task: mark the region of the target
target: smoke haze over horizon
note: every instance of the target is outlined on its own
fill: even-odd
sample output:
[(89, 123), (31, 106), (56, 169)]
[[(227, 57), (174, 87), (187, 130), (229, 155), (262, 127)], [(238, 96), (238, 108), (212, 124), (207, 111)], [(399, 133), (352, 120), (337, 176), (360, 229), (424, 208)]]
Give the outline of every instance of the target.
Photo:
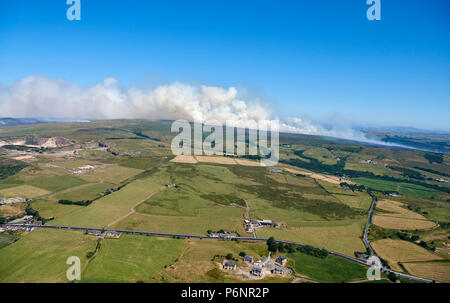
[[(258, 100), (246, 100), (235, 87), (197, 86), (176, 82), (145, 91), (137, 88), (123, 89), (116, 78), (106, 78), (101, 83), (85, 88), (76, 83), (72, 83), (62, 79), (53, 80), (42, 76), (29, 76), (14, 83), (10, 86), (0, 87), (0, 114), (4, 117), (32, 117), (84, 119), (140, 119), (204, 121), (216, 120), (224, 124), (231, 121), (235, 127), (248, 127), (252, 121), (269, 120), (278, 119), (277, 115)], [(380, 141), (367, 138), (365, 134), (344, 124), (328, 127), (297, 117), (291, 117), (279, 122), (279, 131), (333, 137), (370, 143), (385, 144)]]

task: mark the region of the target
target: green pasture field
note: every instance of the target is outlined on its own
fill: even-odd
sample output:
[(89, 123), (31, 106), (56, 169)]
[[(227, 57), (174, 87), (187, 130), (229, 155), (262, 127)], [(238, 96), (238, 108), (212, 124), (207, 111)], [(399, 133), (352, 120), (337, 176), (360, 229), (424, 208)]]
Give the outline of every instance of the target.
[(147, 178), (134, 181), (127, 185), (119, 191), (114, 192), (93, 202), (93, 203), (86, 207), (82, 207), (77, 211), (54, 221), (55, 224), (74, 226), (99, 227), (104, 227), (123, 216), (130, 213), (130, 209), (138, 203), (147, 199), (151, 194), (156, 192), (161, 189), (164, 183), (159, 180), (156, 180)]
[(0, 248), (2, 248), (12, 243), (14, 243), (15, 240), (17, 240), (17, 236), (12, 234), (4, 233), (0, 233)]
[(100, 182), (106, 182), (116, 184), (118, 184), (138, 174), (144, 170), (127, 167), (116, 165), (109, 165), (105, 167), (98, 167), (92, 170), (88, 170), (79, 175), (80, 178), (87, 182), (95, 183)]
[(348, 282), (353, 280), (366, 279), (367, 268), (361, 265), (330, 255), (323, 259), (298, 252), (290, 254), (286, 256), (293, 261), (295, 272), (304, 275), (315, 281), (321, 282), (334, 283)]
[(105, 282), (103, 281), (128, 282), (147, 281), (158, 272), (174, 263), (180, 255), (183, 244), (183, 240), (168, 238), (162, 238), (124, 234), (118, 239), (106, 239), (102, 240), (101, 246), (97, 255), (91, 260), (83, 273), (81, 282)]
[(83, 185), (66, 190), (58, 193), (51, 198), (58, 200), (67, 200), (76, 201), (91, 200), (98, 197), (102, 196), (102, 191), (115, 187), (115, 185), (111, 183), (100, 183), (96, 184), (89, 184)]
[(4, 189), (0, 190), (0, 196), (8, 198), (11, 197), (15, 197), (34, 198), (46, 195), (50, 193), (46, 190), (36, 187), (28, 185), (20, 185), (18, 186)]
[(406, 183), (401, 183), (392, 181), (367, 178), (362, 177), (360, 178), (352, 178), (353, 181), (370, 188), (381, 191), (396, 191), (403, 195), (416, 196), (420, 196), (429, 198), (437, 196), (434, 190), (418, 185)]
[[(57, 202), (53, 200), (39, 199), (31, 202), (32, 208), (39, 211), (40, 216), (44, 218), (59, 218), (79, 210), (84, 206), (74, 205), (64, 205)], [(46, 224), (51, 224), (54, 222), (52, 221)]]
[(68, 188), (86, 184), (87, 182), (76, 176), (67, 175), (65, 176), (61, 176), (49, 177), (45, 178), (39, 177), (33, 179), (27, 182), (27, 184), (47, 190), (51, 192), (55, 192), (67, 189)]
[(36, 230), (28, 234), (21, 235), (20, 240), (0, 249), (0, 282), (12, 282), (16, 283), (37, 282), (68, 282), (66, 275), (66, 270), (70, 267), (66, 263), (67, 258), (71, 256), (79, 256), (82, 268), (86, 263), (86, 253), (94, 249), (97, 241), (92, 237), (84, 235), (83, 232), (62, 230), (47, 230)]

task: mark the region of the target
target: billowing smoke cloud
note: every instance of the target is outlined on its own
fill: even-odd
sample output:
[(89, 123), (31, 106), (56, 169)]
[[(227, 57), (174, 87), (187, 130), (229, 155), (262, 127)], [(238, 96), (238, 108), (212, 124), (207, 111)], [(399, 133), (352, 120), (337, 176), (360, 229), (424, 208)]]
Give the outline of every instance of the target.
[[(251, 120), (267, 120), (275, 118), (268, 109), (256, 101), (246, 101), (239, 97), (238, 91), (233, 87), (226, 88), (209, 86), (203, 86), (197, 87), (176, 82), (172, 84), (159, 86), (153, 90), (145, 91), (136, 88), (122, 89), (115, 78), (107, 78), (103, 82), (88, 88), (83, 88), (79, 85), (60, 79), (55, 81), (42, 76), (29, 76), (8, 87), (0, 88), (0, 116), (7, 117), (41, 117), (64, 118), (103, 119), (132, 118), (167, 120), (185, 119), (191, 121), (201, 121), (216, 120), (222, 123), (233, 121), (235, 126), (246, 127)], [(346, 127), (327, 129), (321, 126), (299, 118), (290, 118), (280, 124), (280, 131), (316, 135), (321, 135), (361, 141), (370, 141), (362, 133)]]

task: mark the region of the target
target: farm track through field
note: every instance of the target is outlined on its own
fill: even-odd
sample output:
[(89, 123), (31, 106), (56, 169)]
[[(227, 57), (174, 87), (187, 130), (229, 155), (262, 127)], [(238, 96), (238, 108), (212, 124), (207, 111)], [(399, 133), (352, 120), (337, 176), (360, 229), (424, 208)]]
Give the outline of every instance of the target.
[(134, 209), (149, 199), (155, 194), (161, 192), (164, 188), (161, 189), (152, 193), (148, 196), (142, 200), (138, 202), (131, 208), (130, 207), (130, 212), (115, 220), (106, 226), (106, 227), (110, 227), (115, 224), (126, 218), (137, 211)]

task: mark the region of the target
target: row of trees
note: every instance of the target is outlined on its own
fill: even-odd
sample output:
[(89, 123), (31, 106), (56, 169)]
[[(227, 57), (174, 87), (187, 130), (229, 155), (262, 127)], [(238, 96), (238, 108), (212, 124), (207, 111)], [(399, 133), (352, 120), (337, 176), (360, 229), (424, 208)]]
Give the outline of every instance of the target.
[(37, 221), (41, 221), (43, 225), (44, 224), (49, 221), (54, 219), (53, 217), (49, 218), (44, 218), (40, 216), (39, 211), (36, 210), (31, 207), (30, 203), (28, 203), (25, 209), (26, 216), (27, 215), (31, 215)]
[(340, 186), (344, 188), (346, 187), (348, 188), (354, 192), (355, 190), (361, 192), (365, 190), (365, 186), (364, 185), (350, 184), (346, 182), (342, 182), (341, 181)]
[(92, 202), (92, 200), (75, 201), (67, 200), (59, 200), (58, 203), (68, 205), (72, 205), (87, 206), (91, 204)]
[(275, 237), (270, 237), (267, 241), (268, 250), (274, 253), (278, 251), (278, 252), (285, 253), (285, 252), (289, 253), (293, 253), (296, 251), (310, 255), (315, 257), (322, 258), (322, 259), (326, 258), (329, 254), (327, 250), (313, 247), (308, 245), (293, 247), (295, 246), (291, 244), (277, 243), (274, 238)]

